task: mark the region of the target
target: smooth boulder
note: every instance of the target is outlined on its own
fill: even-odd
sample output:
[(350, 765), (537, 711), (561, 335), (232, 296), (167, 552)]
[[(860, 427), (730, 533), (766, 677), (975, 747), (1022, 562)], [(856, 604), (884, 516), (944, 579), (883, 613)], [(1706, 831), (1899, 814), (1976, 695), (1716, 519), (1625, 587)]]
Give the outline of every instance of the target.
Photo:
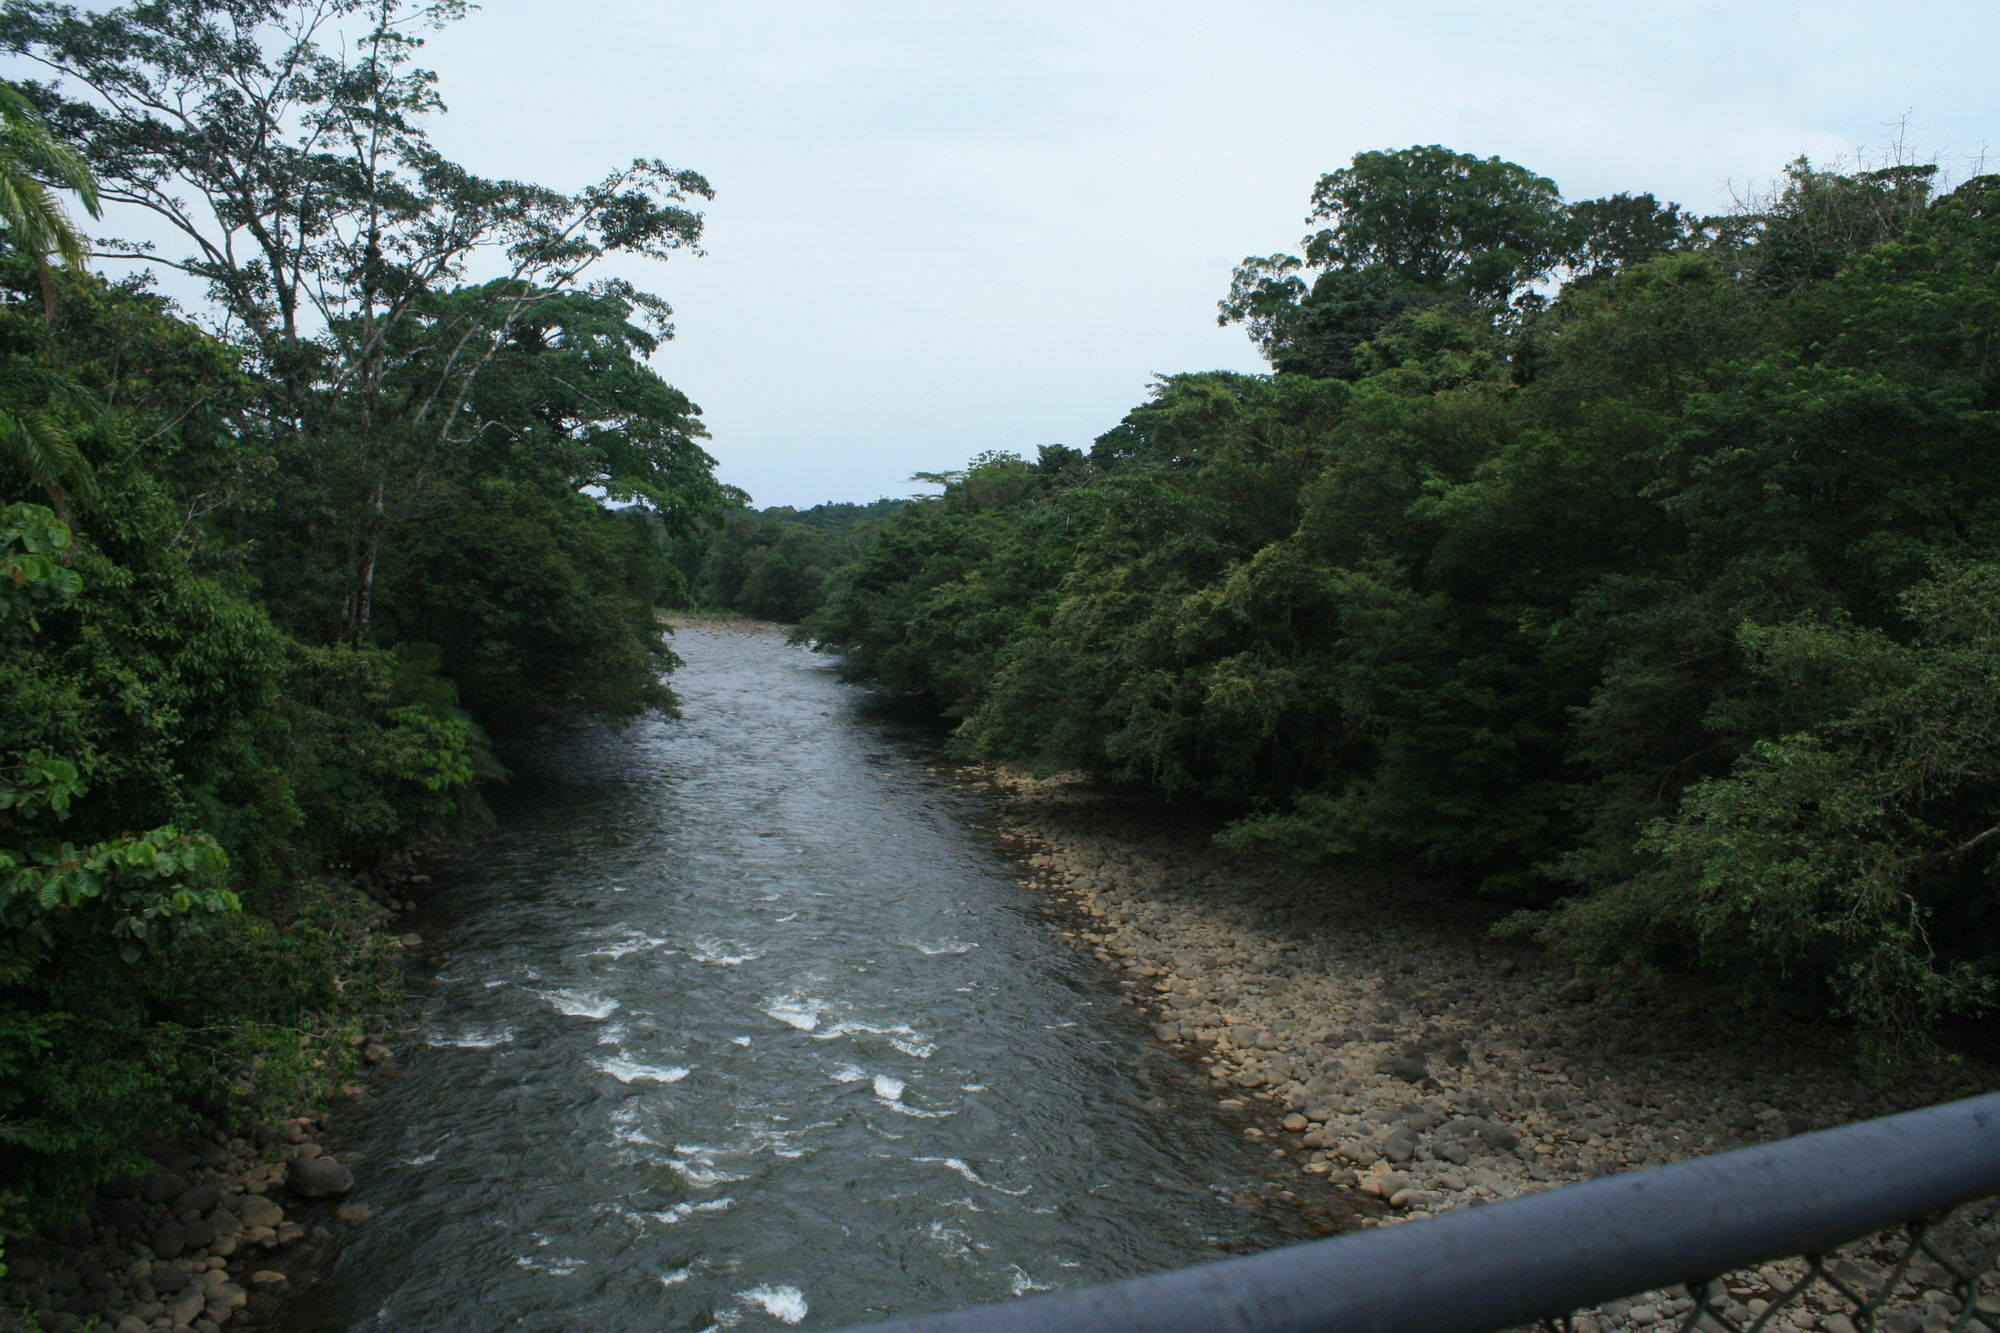
[(291, 1163), (287, 1173), (287, 1186), (294, 1194), (310, 1199), (333, 1197), (347, 1194), (355, 1187), (353, 1173), (344, 1165), (326, 1157), (300, 1157)]

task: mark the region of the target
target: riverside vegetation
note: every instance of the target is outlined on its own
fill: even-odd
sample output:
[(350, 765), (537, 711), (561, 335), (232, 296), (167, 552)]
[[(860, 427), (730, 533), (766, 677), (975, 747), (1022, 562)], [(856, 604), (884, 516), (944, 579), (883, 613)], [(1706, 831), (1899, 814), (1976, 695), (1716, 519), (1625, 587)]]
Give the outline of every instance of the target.
[[(434, 150), (422, 122), (442, 109), (418, 48), (462, 3), (207, 1), (91, 12), (23, 0), (0, 11), (0, 47), (43, 74), (0, 102), (0, 1235), (67, 1223), (78, 1242), (151, 1227), (128, 1265), (40, 1271), (39, 1309), (55, 1325), (137, 1297), (146, 1322), (227, 1319), (235, 1238), (283, 1240), (285, 1220), (248, 1200), (294, 1171), (265, 1161), (277, 1116), (342, 1084), (350, 1043), (394, 997), (387, 919), (403, 854), (474, 822), (510, 733), (550, 714), (673, 707), (654, 608), (691, 599), (790, 620), (864, 676), (934, 701), (967, 754), (1139, 783), (1234, 810), (1224, 843), (1302, 860), (1409, 858), (1477, 883), (1589, 984), (1631, 967), (1703, 978), (1714, 1010), (1786, 1009), (1858, 1023), (1882, 1057), (1992, 1006), (2000, 926), (2000, 562), (1996, 562), (2000, 180), (1943, 186), (1927, 166), (1834, 172), (1795, 162), (1772, 198), (1727, 219), (1696, 219), (1644, 195), (1565, 203), (1552, 183), (1512, 164), (1429, 147), (1362, 154), (1318, 183), (1303, 253), (1246, 260), (1222, 307), (1271, 358), (1271, 375), (1175, 374), (1092, 448), (981, 455), (933, 500), (755, 515), (714, 481), (697, 408), (646, 366), (671, 314), (659, 297), (592, 272), (600, 258), (693, 252), (709, 187), (699, 174), (641, 160), (574, 194), (476, 177)], [(171, 268), (205, 292), (190, 318), (141, 280), (95, 277), (50, 188), (146, 211), (170, 244), (100, 242), (97, 253)]]
[(1699, 976), (1720, 1008), (1838, 1016), (1884, 1061), (1992, 1008), (2000, 949), (2000, 561), (2000, 177), (1942, 186), (1930, 165), (1834, 172), (1798, 160), (1755, 208), (1705, 221), (1645, 194), (1565, 203), (1554, 183), (1513, 164), (1429, 147), (1361, 154), (1317, 183), (1302, 254), (1247, 259), (1220, 309), (1270, 357), (1273, 374), (1174, 374), (1087, 451), (1049, 444), (1032, 459), (992, 452), (872, 529), (799, 631), (867, 678), (930, 700), (954, 721), (957, 750), (1043, 774), (1075, 770), (1233, 809), (1224, 844), (1305, 861), (1408, 860), (1457, 877), (1512, 908), (1502, 932), (1540, 941), (1592, 981), (1631, 969)]
[[(550, 714), (672, 708), (655, 607), (680, 595), (676, 556), (703, 541), (721, 499), (697, 410), (645, 361), (670, 328), (664, 301), (592, 268), (609, 255), (661, 258), (696, 247), (708, 185), (698, 174), (641, 160), (576, 194), (475, 176), (435, 151), (422, 126), (442, 105), (415, 59), (425, 31), (460, 16), (461, 4), (188, 3), (91, 11), (27, 0), (0, 13), (0, 48), (47, 80), (0, 90), (0, 857), (0, 1236), (65, 1225), (79, 1242), (119, 1224), (208, 1230), (200, 1245), (161, 1234), (36, 1294), (45, 1322), (69, 1324), (137, 1291), (125, 1265), (174, 1259), (258, 1224), (193, 1177), (172, 1181), (173, 1136), (200, 1133), (189, 1166), (259, 1173), (270, 1119), (338, 1088), (352, 1062), (348, 1043), (394, 1000), (393, 939), (378, 930), (409, 874), (405, 854), (473, 826), (510, 734)], [(109, 279), (82, 270), (85, 242), (51, 191), (67, 188), (91, 214), (115, 201), (170, 242), (97, 241), (95, 253), (160, 264), (206, 293), (187, 316), (140, 277)], [(152, 1166), (153, 1174), (91, 1202), (91, 1186)], [(177, 1306), (199, 1272), (145, 1294)]]

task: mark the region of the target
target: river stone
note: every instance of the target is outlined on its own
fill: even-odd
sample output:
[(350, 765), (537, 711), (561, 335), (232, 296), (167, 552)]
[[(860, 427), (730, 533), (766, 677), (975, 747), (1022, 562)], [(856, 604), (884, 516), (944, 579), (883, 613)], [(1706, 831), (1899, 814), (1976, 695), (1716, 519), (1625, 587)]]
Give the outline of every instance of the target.
[(186, 1237), (184, 1229), (180, 1223), (169, 1221), (156, 1228), (150, 1237), (150, 1247), (155, 1256), (163, 1261), (178, 1257), (186, 1248)]
[(185, 1267), (179, 1264), (162, 1263), (155, 1266), (149, 1276), (155, 1293), (171, 1296), (183, 1290), (189, 1285), (190, 1277)]
[(100, 1199), (96, 1208), (96, 1214), (105, 1224), (120, 1228), (136, 1227), (146, 1221), (147, 1211), (136, 1199), (120, 1197)]
[(187, 1183), (181, 1176), (169, 1170), (161, 1169), (149, 1173), (142, 1182), (141, 1196), (147, 1204), (165, 1204), (177, 1197), (187, 1188)]
[(217, 1227), (213, 1221), (198, 1217), (183, 1224), (185, 1243), (189, 1249), (197, 1250), (205, 1248), (216, 1239)]
[(284, 1221), (282, 1208), (267, 1197), (259, 1195), (246, 1195), (241, 1197), (236, 1209), (237, 1214), (245, 1228), (259, 1227), (274, 1229)]
[(354, 1188), (354, 1175), (345, 1165), (324, 1157), (294, 1159), (288, 1171), (286, 1182), (292, 1192), (306, 1198), (322, 1198), (344, 1195)]
[(205, 1287), (190, 1287), (168, 1302), (166, 1316), (176, 1325), (186, 1325), (202, 1315), (207, 1303)]
[(101, 1198), (133, 1199), (139, 1197), (144, 1181), (143, 1177), (128, 1174), (116, 1177), (100, 1185), (98, 1192)]
[(189, 1187), (178, 1195), (173, 1202), (174, 1209), (191, 1209), (199, 1213), (205, 1213), (216, 1205), (221, 1199), (221, 1190), (213, 1183), (200, 1183)]
[(181, 1143), (170, 1140), (162, 1140), (145, 1149), (146, 1153), (159, 1168), (173, 1172), (182, 1172), (196, 1165), (196, 1158)]
[(1390, 1135), (1383, 1144), (1383, 1154), (1393, 1163), (1400, 1164), (1409, 1161), (1415, 1152), (1416, 1146), (1414, 1140), (1407, 1135), (1399, 1133)]
[(1415, 1083), (1422, 1081), (1429, 1073), (1427, 1062), (1423, 1056), (1417, 1055), (1385, 1061), (1380, 1070), (1406, 1082)]

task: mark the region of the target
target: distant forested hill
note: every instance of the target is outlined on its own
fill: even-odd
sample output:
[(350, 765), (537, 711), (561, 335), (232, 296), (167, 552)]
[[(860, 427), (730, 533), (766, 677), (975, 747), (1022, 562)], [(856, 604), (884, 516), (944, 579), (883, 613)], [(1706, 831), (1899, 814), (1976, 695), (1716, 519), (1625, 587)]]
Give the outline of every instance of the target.
[(723, 511), (717, 528), (688, 577), (695, 605), (736, 611), (757, 618), (795, 624), (821, 603), (830, 576), (853, 560), (867, 537), (863, 526), (897, 513), (908, 501), (884, 498), (865, 504), (837, 502), (823, 503), (802, 511), (781, 505), (756, 511), (741, 505)]

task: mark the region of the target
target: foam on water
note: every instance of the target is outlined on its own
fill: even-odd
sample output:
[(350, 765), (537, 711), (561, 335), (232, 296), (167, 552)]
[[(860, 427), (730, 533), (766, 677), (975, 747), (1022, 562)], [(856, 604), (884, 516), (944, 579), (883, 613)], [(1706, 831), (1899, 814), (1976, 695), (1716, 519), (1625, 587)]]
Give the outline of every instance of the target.
[(1018, 1265), (1010, 1264), (1010, 1293), (1017, 1297), (1033, 1292), (1052, 1290), (1051, 1286), (1035, 1283)]
[(796, 1324), (803, 1320), (809, 1308), (803, 1292), (797, 1287), (786, 1285), (782, 1286), (762, 1285), (736, 1294), (738, 1299), (747, 1305), (757, 1308), (786, 1324)]
[(661, 947), (668, 943), (665, 939), (652, 937), (641, 931), (628, 930), (621, 939), (585, 953), (583, 957), (600, 957), (620, 959), (634, 953)]
[[(528, 1254), (515, 1255), (515, 1262), (519, 1267), (556, 1276), (568, 1276), (588, 1262), (577, 1258), (567, 1257), (545, 1260), (539, 1260)], [(538, 1232), (531, 1232), (530, 1235), (537, 1247), (545, 1249), (554, 1244), (554, 1238)]]
[(1030, 1192), (1033, 1186), (1027, 1186), (1017, 1190), (1010, 1190), (986, 1181), (961, 1159), (954, 1157), (921, 1156), (912, 1158), (913, 1162), (945, 1165), (967, 1180), (982, 1187), (1015, 1197), (1020, 1197)]
[(544, 1263), (526, 1255), (518, 1255), (514, 1257), (517, 1266), (532, 1271), (541, 1272), (560, 1277), (572, 1275), (579, 1268), (585, 1266), (586, 1260), (568, 1258), (553, 1260)]
[(473, 1029), (456, 1035), (439, 1034), (426, 1038), (426, 1044), (435, 1047), (454, 1047), (466, 1049), (487, 1049), (512, 1042), (516, 1035), (512, 1029), (501, 1028), (490, 1030)]
[(612, 1123), (615, 1137), (621, 1142), (635, 1146), (659, 1146), (658, 1141), (637, 1125), (637, 1107), (629, 1103), (619, 1106), (612, 1116)]
[(914, 1058), (927, 1059), (935, 1053), (936, 1048), (927, 1036), (906, 1025), (880, 1026), (852, 1021), (843, 1020), (815, 1033), (815, 1040), (830, 1040), (861, 1035), (883, 1037), (890, 1046)]
[(415, 1167), (426, 1165), (436, 1160), (438, 1156), (437, 1151), (433, 1151), (402, 1159), (404, 1165)]
[(932, 1119), (948, 1118), (958, 1113), (951, 1110), (927, 1110), (909, 1105), (901, 1101), (884, 1101), (883, 1105), (894, 1112), (911, 1118)]
[[(689, 957), (701, 963), (718, 966), (734, 966), (760, 958), (762, 952), (746, 950), (745, 946), (728, 944), (712, 939), (696, 940), (688, 952)], [(744, 950), (737, 953), (731, 950)]]
[(923, 954), (931, 956), (944, 955), (961, 955), (979, 947), (978, 943), (952, 941), (930, 942), (910, 942), (907, 946)]
[(787, 996), (765, 1000), (762, 1012), (797, 1030), (811, 1032), (817, 1029), (829, 1006), (825, 1000)]
[(920, 1107), (913, 1107), (902, 1100), (902, 1091), (911, 1086), (900, 1079), (893, 1079), (887, 1075), (875, 1075), (876, 1100), (892, 1111), (899, 1111), (904, 1115), (911, 1115), (923, 1121), (940, 1121), (949, 1115), (957, 1115), (952, 1111), (925, 1111)]
[(619, 1000), (594, 993), (571, 989), (537, 992), (563, 1015), (602, 1020), (621, 1007)]
[(622, 1083), (647, 1082), (666, 1084), (678, 1082), (691, 1072), (689, 1068), (678, 1066), (653, 1066), (641, 1064), (618, 1057), (605, 1060), (592, 1060), (592, 1065), (601, 1072), (611, 1075)]
[(714, 1169), (713, 1165), (696, 1162), (677, 1161), (668, 1162), (668, 1166), (691, 1185), (704, 1188), (726, 1183), (736, 1183), (751, 1179), (748, 1174), (733, 1174)]
[(698, 1214), (711, 1214), (724, 1212), (735, 1205), (732, 1198), (726, 1197), (705, 1202), (676, 1204), (664, 1210), (648, 1213), (643, 1215), (666, 1225), (674, 1225)]
[(928, 1238), (937, 1242), (950, 1254), (956, 1257), (970, 1257), (973, 1252), (973, 1243), (970, 1234), (941, 1220), (932, 1220), (925, 1229), (924, 1233)]
[(664, 1287), (672, 1287), (685, 1282), (693, 1276), (693, 1268), (681, 1268), (664, 1273), (659, 1276), (659, 1280)]

